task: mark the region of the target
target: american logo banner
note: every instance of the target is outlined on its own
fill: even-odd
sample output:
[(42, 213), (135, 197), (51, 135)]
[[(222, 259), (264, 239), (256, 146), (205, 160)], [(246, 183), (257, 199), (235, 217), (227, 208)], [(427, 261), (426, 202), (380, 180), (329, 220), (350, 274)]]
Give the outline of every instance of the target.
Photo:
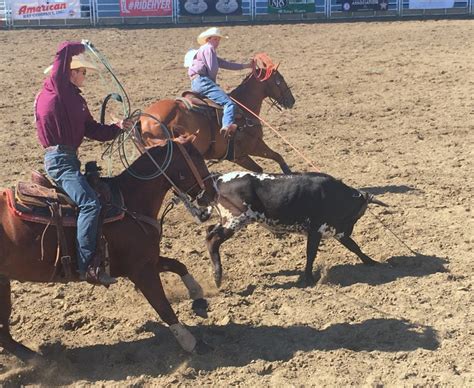
[(120, 14), (122, 17), (143, 16), (172, 16), (172, 0), (120, 0)]
[(80, 0), (74, 0), (12, 0), (11, 6), (12, 8), (12, 18), (17, 20), (36, 19), (56, 19), (81, 18)]

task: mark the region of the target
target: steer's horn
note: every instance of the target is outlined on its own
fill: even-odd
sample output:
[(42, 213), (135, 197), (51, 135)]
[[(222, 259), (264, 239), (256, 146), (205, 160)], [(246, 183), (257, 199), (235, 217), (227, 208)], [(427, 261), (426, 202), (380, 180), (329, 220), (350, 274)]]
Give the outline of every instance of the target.
[(376, 197), (372, 194), (368, 194), (368, 203), (373, 203), (381, 206), (388, 207), (390, 206), (381, 201), (375, 198)]

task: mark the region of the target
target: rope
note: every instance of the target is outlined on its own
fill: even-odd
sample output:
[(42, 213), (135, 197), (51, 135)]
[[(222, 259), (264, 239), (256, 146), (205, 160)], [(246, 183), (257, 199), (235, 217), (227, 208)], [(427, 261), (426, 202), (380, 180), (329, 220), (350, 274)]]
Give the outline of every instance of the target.
[(258, 81), (263, 82), (270, 78), (274, 70), (277, 66), (273, 64), (273, 63), (269, 56), (265, 53), (257, 53), (254, 57), (253, 63), (252, 72), (254, 76)]
[(419, 255), (419, 253), (410, 248), (406, 243), (402, 240), (386, 225), (385, 225), (383, 221), (369, 209), (367, 209), (368, 212), (376, 219), (377, 219), (384, 228), (391, 233), (400, 244), (408, 249), (409, 251), (417, 256)]
[[(104, 55), (102, 55), (98, 49), (90, 42), (86, 41), (81, 42), (91, 54), (96, 58), (92, 58), (92, 59), (100, 62), (111, 76), (113, 81), (118, 88), (120, 92), (120, 96), (121, 94), (124, 113), (124, 117), (128, 117), (130, 112), (130, 101), (126, 92), (124, 88), (121, 83), (116, 76), (110, 64)], [(99, 74), (102, 79), (102, 75), (99, 71)]]
[(243, 104), (231, 96), (230, 97), (233, 101), (239, 105), (258, 119), (258, 120), (262, 122), (267, 126), (299, 155), (317, 172), (320, 172), (320, 169), (317, 168), (315, 164), (300, 151), (294, 146), (282, 135), (266, 121)]
[[(294, 146), (282, 135), (266, 121), (247, 107), (243, 104), (234, 98), (230, 97), (233, 101), (250, 113), (266, 125), (299, 155), (317, 172), (321, 172), (321, 170), (316, 167), (314, 163), (301, 152)], [(389, 227), (384, 224), (382, 220), (378, 217), (371, 211), (367, 209), (374, 218), (379, 221), (381, 225), (395, 237), (397, 241), (406, 248), (412, 253), (419, 256), (419, 253), (410, 248), (407, 244), (396, 235)]]

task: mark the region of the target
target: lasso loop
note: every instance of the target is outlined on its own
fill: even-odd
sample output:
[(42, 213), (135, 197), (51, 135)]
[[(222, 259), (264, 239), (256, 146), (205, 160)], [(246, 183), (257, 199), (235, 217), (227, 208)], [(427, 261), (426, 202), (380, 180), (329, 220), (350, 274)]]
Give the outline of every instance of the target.
[[(111, 77), (113, 82), (118, 89), (118, 93), (121, 97), (121, 101), (117, 100), (122, 103), (123, 111), (123, 116), (128, 117), (130, 113), (130, 101), (126, 92), (124, 88), (121, 83), (116, 76), (110, 64), (106, 58), (91, 42), (87, 41), (82, 41), (83, 44), (94, 62), (99, 63), (105, 68), (107, 72)], [(99, 75), (107, 85), (107, 82), (99, 71)]]
[[(170, 140), (172, 140), (172, 135), (166, 126), (156, 117), (136, 109), (129, 117), (134, 123), (132, 127), (129, 131), (121, 131), (113, 141), (108, 146), (102, 155), (102, 158), (111, 158), (114, 153), (118, 153), (120, 161), (129, 174), (140, 180), (152, 180), (163, 174), (165, 170), (169, 167), (173, 154), (173, 145)], [(161, 165), (148, 153), (142, 139), (140, 128), (140, 117), (147, 117), (159, 123), (165, 136), (166, 143), (166, 155)], [(148, 175), (143, 175), (134, 171), (131, 166), (133, 162), (128, 158), (125, 146), (127, 140), (131, 140), (133, 144), (140, 154), (147, 154), (150, 159), (157, 169), (157, 171)]]
[(254, 76), (258, 81), (263, 82), (270, 78), (273, 72), (277, 67), (266, 53), (256, 53), (253, 59), (253, 63), (252, 72)]

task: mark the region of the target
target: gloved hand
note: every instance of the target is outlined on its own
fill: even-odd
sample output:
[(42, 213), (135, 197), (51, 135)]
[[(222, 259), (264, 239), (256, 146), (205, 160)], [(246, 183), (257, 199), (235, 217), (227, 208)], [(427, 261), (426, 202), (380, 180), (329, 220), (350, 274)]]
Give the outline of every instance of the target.
[(120, 127), (123, 131), (124, 130), (128, 131), (132, 129), (135, 123), (133, 119), (129, 118), (127, 118), (115, 123), (117, 124), (116, 125)]

